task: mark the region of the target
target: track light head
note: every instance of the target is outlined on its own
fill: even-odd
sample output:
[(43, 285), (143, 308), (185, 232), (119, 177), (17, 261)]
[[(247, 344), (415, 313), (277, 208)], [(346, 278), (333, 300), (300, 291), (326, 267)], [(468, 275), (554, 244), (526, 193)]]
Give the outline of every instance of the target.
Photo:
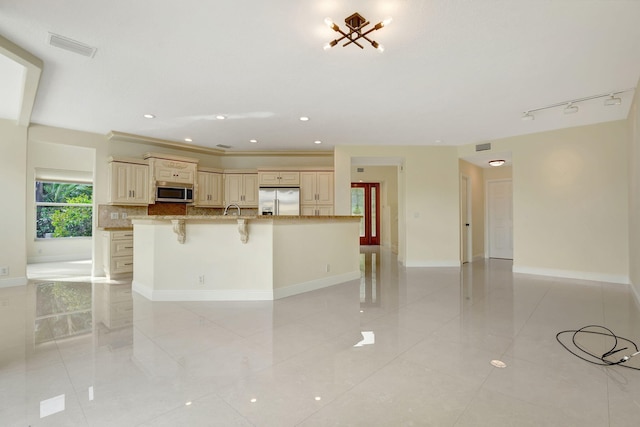
[(620, 105), (621, 103), (621, 98), (617, 97), (614, 97), (614, 94), (612, 93), (609, 98), (605, 99), (604, 104), (605, 106), (609, 106)]
[(572, 104), (574, 103), (570, 102), (569, 102), (565, 108), (564, 110), (564, 114), (572, 114), (577, 113), (579, 109), (578, 106)]

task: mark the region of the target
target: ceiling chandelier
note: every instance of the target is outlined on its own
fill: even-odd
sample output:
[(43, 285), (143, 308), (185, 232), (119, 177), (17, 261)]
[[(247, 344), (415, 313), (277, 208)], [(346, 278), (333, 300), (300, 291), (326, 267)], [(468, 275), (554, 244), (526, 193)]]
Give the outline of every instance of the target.
[(348, 45), (353, 44), (364, 50), (364, 46), (359, 41), (363, 39), (381, 52), (384, 52), (384, 47), (374, 40), (367, 37), (371, 32), (378, 30), (389, 24), (392, 19), (388, 18), (376, 24), (371, 28), (365, 31), (365, 27), (371, 23), (358, 13), (354, 13), (346, 18), (345, 19), (345, 23), (349, 30), (345, 32), (329, 18), (325, 18), (324, 22), (333, 30), (341, 34), (342, 36), (329, 42), (324, 45), (324, 49), (327, 50), (333, 47), (343, 40), (347, 40), (343, 45), (344, 48)]

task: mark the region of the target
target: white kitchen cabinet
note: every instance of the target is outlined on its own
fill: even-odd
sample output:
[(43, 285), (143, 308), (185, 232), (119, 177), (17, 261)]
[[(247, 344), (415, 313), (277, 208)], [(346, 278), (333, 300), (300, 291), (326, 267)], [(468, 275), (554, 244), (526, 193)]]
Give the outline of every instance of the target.
[(109, 184), (109, 194), (108, 199), (110, 204), (135, 205), (148, 205), (149, 167), (145, 164), (115, 161), (109, 162), (109, 173), (110, 177)]
[(298, 187), (300, 184), (300, 173), (297, 171), (259, 171), (258, 175), (259, 179), (259, 183), (260, 187)]
[(222, 173), (198, 171), (198, 179), (196, 205), (199, 206), (220, 207), (224, 204), (223, 181), (223, 177)]
[(300, 173), (300, 193), (301, 215), (333, 215), (334, 197), (334, 175), (333, 171), (304, 171)]
[(224, 174), (225, 188), (225, 205), (236, 204), (241, 207), (256, 207), (258, 204), (258, 174), (232, 174)]
[(108, 279), (133, 273), (133, 230), (118, 230), (116, 231), (105, 231), (103, 234), (104, 270)]
[(154, 181), (187, 184), (194, 184), (196, 175), (197, 165), (194, 163), (176, 161), (161, 159), (156, 159), (154, 163)]

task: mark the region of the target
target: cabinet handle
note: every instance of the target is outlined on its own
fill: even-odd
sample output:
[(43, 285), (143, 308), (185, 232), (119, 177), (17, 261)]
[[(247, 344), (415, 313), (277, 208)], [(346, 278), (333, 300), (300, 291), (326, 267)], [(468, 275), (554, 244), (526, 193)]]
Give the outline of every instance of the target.
[(133, 249), (133, 246), (126, 246), (123, 248), (128, 249)]

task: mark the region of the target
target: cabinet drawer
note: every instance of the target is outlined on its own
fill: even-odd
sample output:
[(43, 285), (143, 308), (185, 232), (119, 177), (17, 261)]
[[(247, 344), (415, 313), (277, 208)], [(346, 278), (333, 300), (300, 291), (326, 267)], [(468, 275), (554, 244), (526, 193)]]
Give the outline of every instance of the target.
[(113, 258), (112, 274), (116, 274), (131, 273), (133, 272), (133, 257), (132, 256), (128, 257), (119, 257)]
[(118, 240), (133, 239), (133, 230), (125, 230), (123, 231), (112, 231), (110, 232), (111, 240)]
[(111, 242), (111, 257), (126, 256), (133, 256), (133, 240), (116, 240)]

